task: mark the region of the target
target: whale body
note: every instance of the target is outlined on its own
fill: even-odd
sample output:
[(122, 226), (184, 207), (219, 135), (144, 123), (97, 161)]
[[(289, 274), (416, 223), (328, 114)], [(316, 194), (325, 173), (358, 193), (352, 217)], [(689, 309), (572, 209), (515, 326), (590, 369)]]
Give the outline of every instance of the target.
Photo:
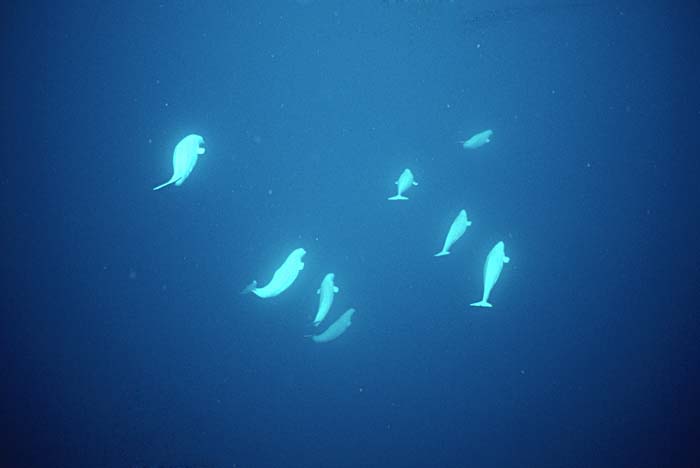
[(463, 148), (468, 149), (475, 149), (484, 145), (490, 142), (490, 138), (494, 132), (490, 129), (478, 133), (474, 135), (467, 140), (462, 142)]
[(199, 156), (205, 154), (204, 139), (201, 135), (191, 134), (185, 137), (175, 146), (172, 157), (173, 171), (172, 177), (166, 182), (153, 188), (154, 191), (174, 183), (176, 186), (180, 186), (189, 176), (196, 164)]
[(314, 335), (310, 338), (317, 343), (323, 343), (335, 340), (338, 337), (343, 334), (352, 323), (352, 316), (355, 312), (355, 308), (350, 308), (345, 312), (332, 324), (323, 332), (318, 335)]
[(397, 186), (397, 195), (388, 198), (388, 200), (407, 200), (409, 199), (401, 194), (413, 186), (417, 186), (418, 183), (414, 181), (414, 176), (410, 169), (406, 168), (402, 173), (399, 178), (395, 183)]
[(313, 323), (314, 326), (318, 326), (326, 316), (333, 302), (335, 293), (339, 293), (339, 288), (334, 283), (334, 273), (327, 273), (323, 279), (320, 288), (316, 291), (319, 296), (319, 307)]
[(274, 297), (280, 294), (290, 287), (299, 275), (300, 271), (304, 269), (304, 264), (302, 259), (306, 252), (303, 248), (297, 248), (287, 258), (283, 264), (276, 270), (270, 282), (262, 288), (257, 288), (257, 281), (254, 281), (243, 290), (240, 294), (252, 293), (262, 298), (267, 298)]
[(488, 303), (489, 296), (500, 275), (505, 263), (509, 263), (510, 259), (509, 257), (505, 255), (504, 246), (504, 242), (500, 241), (492, 248), (487, 257), (484, 267), (484, 280), (482, 300), (471, 304), (471, 306), (488, 307), (492, 307), (492, 304)]
[(468, 220), (466, 211), (462, 209), (453, 222), (446, 237), (442, 250), (434, 255), (436, 257), (448, 255), (450, 254), (449, 250), (454, 243), (464, 234), (466, 230), (472, 223), (472, 222)]

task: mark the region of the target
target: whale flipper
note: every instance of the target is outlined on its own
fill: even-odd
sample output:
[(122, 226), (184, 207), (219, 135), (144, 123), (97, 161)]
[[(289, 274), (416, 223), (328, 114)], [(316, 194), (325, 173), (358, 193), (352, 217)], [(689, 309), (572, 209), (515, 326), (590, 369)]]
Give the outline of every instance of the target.
[(481, 300), (481, 301), (470, 304), (470, 306), (482, 307), (486, 307), (488, 308), (492, 307), (492, 304), (491, 304), (485, 300)]
[(257, 282), (258, 281), (254, 280), (239, 293), (242, 295), (248, 294), (251, 293), (257, 286)]

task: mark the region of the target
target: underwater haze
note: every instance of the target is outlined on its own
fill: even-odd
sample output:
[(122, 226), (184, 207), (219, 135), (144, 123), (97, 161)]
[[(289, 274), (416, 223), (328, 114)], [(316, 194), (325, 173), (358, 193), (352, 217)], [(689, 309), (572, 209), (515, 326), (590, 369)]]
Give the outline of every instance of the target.
[[(11, 2), (1, 7), (0, 49), (4, 63), (1, 192), (3, 263), (2, 325), (0, 331), (3, 436), (0, 467), (246, 468), (251, 467), (700, 467), (698, 274), (700, 79), (698, 7), (686, 2), (566, 0), (384, 1), (287, 0), (258, 2), (188, 1), (151, 2)], [(174, 148), (188, 135), (202, 136), (203, 147), (181, 145), (185, 179), (153, 191), (172, 177)], [(436, 257), (461, 209), (471, 224), (457, 224), (449, 255)], [(240, 293), (256, 279), (259, 291), (279, 271), (270, 297)], [(485, 307), (469, 306), (482, 299), (485, 277), (496, 280)], [(303, 263), (282, 263), (296, 249), (304, 249)], [(417, 184), (395, 184), (407, 168)], [(463, 142), (489, 129), (489, 141)], [(317, 328), (313, 322), (320, 308), (329, 312)], [(408, 200), (389, 200), (401, 189)]]

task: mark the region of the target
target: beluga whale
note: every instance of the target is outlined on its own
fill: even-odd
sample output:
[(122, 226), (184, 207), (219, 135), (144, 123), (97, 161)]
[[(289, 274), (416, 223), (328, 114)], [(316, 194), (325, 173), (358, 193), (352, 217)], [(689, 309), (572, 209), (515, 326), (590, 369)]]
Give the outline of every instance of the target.
[(347, 330), (352, 323), (352, 317), (356, 310), (354, 308), (350, 308), (345, 312), (332, 324), (323, 332), (317, 335), (312, 335), (311, 338), (315, 343), (323, 343), (333, 341)]
[(185, 137), (175, 146), (172, 157), (173, 173), (171, 178), (166, 182), (153, 188), (154, 191), (174, 183), (176, 186), (180, 186), (189, 176), (196, 164), (199, 156), (205, 154), (204, 139), (201, 135), (191, 134)]
[(395, 183), (397, 186), (397, 195), (388, 198), (388, 200), (408, 200), (408, 198), (402, 195), (404, 192), (413, 186), (417, 186), (419, 184), (414, 181), (414, 176), (410, 169), (406, 168), (402, 173), (399, 178)]
[(464, 149), (475, 149), (480, 147), (490, 142), (490, 138), (494, 132), (490, 130), (485, 130), (474, 135), (465, 141), (460, 141)]
[(509, 263), (510, 258), (504, 254), (504, 241), (499, 241), (491, 250), (488, 255), (484, 267), (484, 281), (482, 298), (480, 301), (470, 304), (471, 306), (486, 307), (491, 307), (493, 305), (488, 302), (489, 296), (501, 273), (504, 264)]
[(319, 304), (317, 313), (313, 322), (313, 326), (318, 326), (326, 316), (330, 309), (334, 299), (334, 295), (339, 292), (339, 288), (334, 283), (334, 273), (327, 273), (325, 276), (317, 292), (319, 296)]
[(285, 261), (275, 272), (272, 278), (268, 284), (260, 288), (257, 287), (257, 281), (254, 281), (243, 290), (241, 294), (252, 293), (263, 299), (274, 297), (280, 294), (290, 287), (299, 275), (300, 271), (304, 269), (304, 264), (302, 259), (306, 252), (303, 248), (297, 248), (289, 255)]
[(442, 250), (434, 255), (436, 257), (449, 255), (451, 246), (465, 233), (467, 227), (471, 226), (472, 222), (468, 220), (466, 211), (462, 209), (454, 220), (445, 239)]

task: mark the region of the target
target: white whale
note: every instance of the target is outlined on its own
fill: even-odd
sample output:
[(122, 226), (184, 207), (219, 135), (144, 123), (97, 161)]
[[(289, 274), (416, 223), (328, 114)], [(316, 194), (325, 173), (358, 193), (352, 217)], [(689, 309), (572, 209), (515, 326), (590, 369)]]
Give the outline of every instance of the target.
[(316, 291), (319, 296), (319, 305), (317, 313), (313, 323), (315, 327), (320, 324), (326, 316), (330, 309), (333, 302), (335, 293), (339, 293), (339, 288), (334, 283), (334, 273), (327, 273), (323, 279), (320, 288)]
[(492, 307), (492, 304), (488, 303), (489, 296), (500, 275), (505, 263), (509, 263), (510, 259), (509, 257), (505, 255), (504, 246), (504, 242), (500, 241), (493, 247), (487, 257), (484, 267), (484, 278), (483, 295), (481, 301), (470, 304), (471, 306), (488, 307)]
[(257, 281), (254, 281), (243, 290), (241, 294), (252, 293), (262, 298), (268, 298), (277, 296), (283, 292), (291, 286), (298, 276), (300, 271), (304, 269), (304, 265), (302, 259), (306, 252), (303, 248), (297, 248), (287, 258), (283, 264), (276, 270), (270, 282), (262, 288), (257, 288)]
[(388, 200), (407, 200), (409, 199), (401, 194), (413, 186), (417, 186), (419, 184), (414, 181), (414, 176), (410, 169), (406, 168), (402, 173), (399, 178), (395, 183), (397, 186), (397, 195), (388, 198)]
[(199, 156), (205, 154), (204, 141), (202, 136), (194, 134), (190, 134), (181, 140), (176, 146), (173, 152), (172, 160), (173, 168), (173, 176), (166, 182), (153, 188), (154, 191), (174, 183), (176, 186), (180, 186), (189, 176), (196, 164)]
[(323, 332), (320, 334), (311, 336), (312, 340), (317, 343), (323, 343), (332, 341), (344, 333), (352, 323), (352, 316), (355, 312), (355, 308), (350, 308), (345, 312), (332, 324)]
[(460, 142), (465, 149), (475, 149), (480, 147), (490, 142), (490, 138), (494, 132), (490, 129), (478, 133), (474, 135), (465, 141)]
[(442, 250), (434, 255), (436, 257), (448, 255), (450, 254), (449, 250), (454, 243), (465, 233), (467, 227), (471, 226), (472, 222), (468, 220), (466, 211), (462, 209), (453, 222), (445, 239)]

